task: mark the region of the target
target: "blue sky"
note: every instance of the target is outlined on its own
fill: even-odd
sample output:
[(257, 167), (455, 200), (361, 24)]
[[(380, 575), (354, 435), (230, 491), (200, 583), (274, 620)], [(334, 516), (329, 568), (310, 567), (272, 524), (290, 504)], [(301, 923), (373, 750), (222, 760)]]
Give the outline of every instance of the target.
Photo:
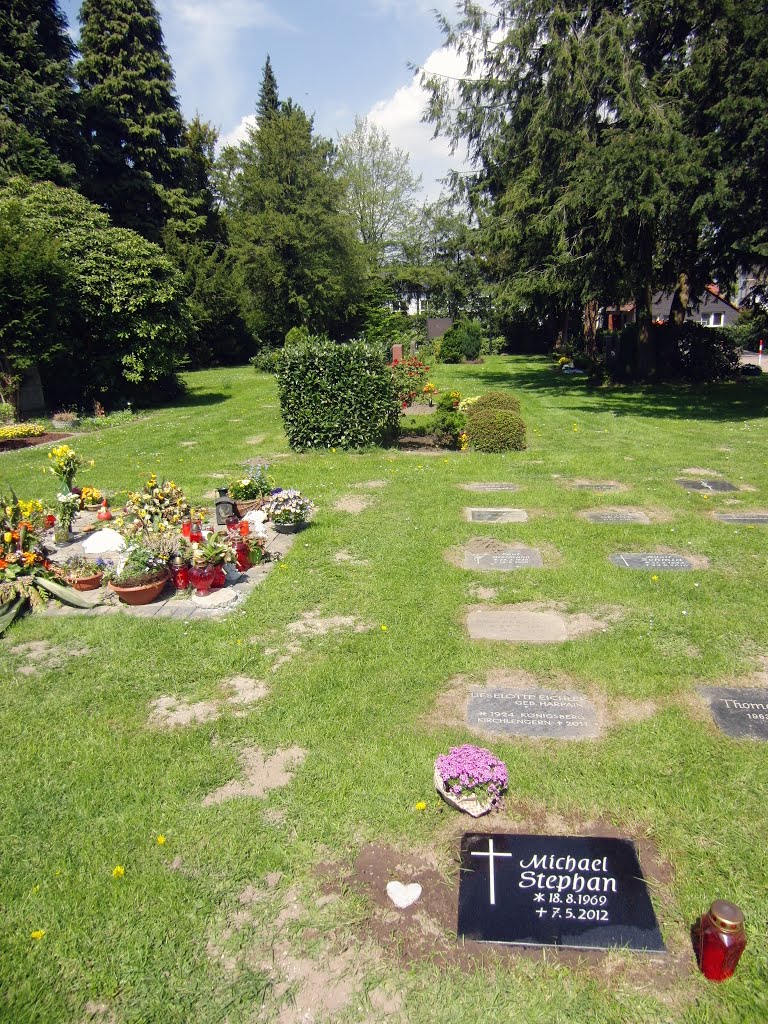
[[(191, 117), (196, 112), (219, 128), (223, 141), (233, 141), (244, 134), (244, 119), (253, 113), (265, 57), (269, 53), (282, 99), (290, 96), (315, 116), (316, 129), (332, 139), (351, 128), (356, 114), (368, 115), (387, 131), (393, 143), (410, 153), (413, 170), (422, 174), (425, 193), (434, 199), (441, 189), (436, 180), (459, 162), (449, 155), (446, 141), (431, 139), (432, 127), (420, 124), (425, 98), (407, 65), (416, 63), (447, 74), (461, 73), (457, 56), (440, 50), (443, 40), (432, 9), (452, 15), (454, 0), (166, 0), (156, 0), (176, 77), (177, 90), (185, 116)], [(60, 5), (76, 37), (79, 0), (60, 0)]]

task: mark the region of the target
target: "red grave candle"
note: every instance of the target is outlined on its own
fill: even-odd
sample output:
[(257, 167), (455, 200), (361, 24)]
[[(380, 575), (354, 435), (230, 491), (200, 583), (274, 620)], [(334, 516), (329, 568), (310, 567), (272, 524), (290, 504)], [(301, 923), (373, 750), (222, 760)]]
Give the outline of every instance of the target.
[(236, 546), (237, 565), (238, 571), (245, 572), (251, 567), (250, 556), (250, 552), (248, 546), (244, 541), (239, 541)]
[(191, 526), (189, 537), (190, 542), (199, 544), (203, 542), (202, 526), (200, 520), (196, 520)]
[(713, 902), (708, 912), (702, 915), (699, 927), (699, 965), (704, 976), (710, 980), (720, 982), (730, 978), (733, 974), (739, 959), (746, 946), (746, 937), (744, 929), (744, 916), (739, 907), (725, 900), (718, 900)]
[(184, 538), (188, 540), (190, 539), (191, 529), (191, 521), (190, 517), (184, 517), (182, 520), (181, 533)]

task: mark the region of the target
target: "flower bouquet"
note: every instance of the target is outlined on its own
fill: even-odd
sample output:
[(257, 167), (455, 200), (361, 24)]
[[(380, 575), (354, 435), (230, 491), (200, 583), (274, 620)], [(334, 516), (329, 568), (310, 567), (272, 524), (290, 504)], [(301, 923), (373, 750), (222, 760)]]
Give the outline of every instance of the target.
[(448, 754), (437, 756), (434, 767), (434, 782), (436, 790), (449, 804), (475, 817), (485, 814), (498, 804), (508, 784), (507, 766), (489, 750), (469, 744), (451, 748)]
[(48, 560), (47, 555), (37, 536), (43, 522), (42, 507), (38, 501), (22, 502), (11, 492), (10, 499), (0, 495), (0, 636), (27, 607), (38, 607), (46, 603), (50, 596), (81, 608), (91, 608), (92, 604), (63, 583), (56, 568)]
[(184, 516), (193, 516), (194, 511), (190, 506), (183, 491), (172, 480), (159, 483), (156, 474), (152, 473), (145, 483), (141, 491), (129, 493), (123, 516), (118, 525), (128, 537), (140, 534), (163, 533), (179, 524)]
[(285, 490), (279, 489), (271, 494), (264, 504), (262, 509), (276, 528), (282, 527), (294, 529), (304, 524), (315, 509), (315, 505), (308, 499), (302, 496), (298, 490), (290, 489)]
[[(51, 465), (47, 467), (47, 471), (60, 478), (64, 492), (69, 493), (72, 489), (77, 471), (85, 464), (83, 459), (69, 445), (63, 444), (52, 448), (48, 455)], [(92, 459), (88, 464), (92, 467), (94, 463)]]
[(265, 464), (258, 464), (251, 468), (249, 476), (232, 481), (228, 488), (229, 496), (235, 501), (238, 514), (243, 518), (249, 511), (260, 507), (264, 499), (275, 489), (275, 481), (268, 473), (269, 466)]

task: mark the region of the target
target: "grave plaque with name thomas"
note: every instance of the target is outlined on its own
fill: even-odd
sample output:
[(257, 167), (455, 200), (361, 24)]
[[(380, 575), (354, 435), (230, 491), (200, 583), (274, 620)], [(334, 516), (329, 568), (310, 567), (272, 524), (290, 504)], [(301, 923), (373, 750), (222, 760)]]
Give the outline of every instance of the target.
[(728, 481), (722, 480), (706, 480), (676, 479), (676, 483), (687, 490), (711, 492), (725, 492), (736, 491), (737, 487)]
[(768, 741), (768, 689), (751, 688), (702, 687), (698, 689), (708, 702), (716, 725), (731, 738), (747, 738)]
[(596, 709), (582, 693), (539, 689), (515, 690), (473, 690), (468, 701), (466, 715), (468, 724), (484, 731), (508, 735), (561, 739), (596, 738), (600, 732)]
[(642, 951), (666, 952), (633, 842), (611, 838), (468, 833), (462, 837), (458, 922), (458, 938), (508, 944), (603, 949), (619, 947)]
[(610, 556), (610, 561), (623, 568), (638, 570), (687, 571), (695, 568), (694, 563), (683, 556), (679, 555), (663, 553), (621, 553)]
[(543, 560), (539, 550), (530, 548), (522, 548), (495, 553), (480, 553), (465, 551), (464, 558), (464, 568), (486, 571), (510, 571), (523, 568), (543, 568)]

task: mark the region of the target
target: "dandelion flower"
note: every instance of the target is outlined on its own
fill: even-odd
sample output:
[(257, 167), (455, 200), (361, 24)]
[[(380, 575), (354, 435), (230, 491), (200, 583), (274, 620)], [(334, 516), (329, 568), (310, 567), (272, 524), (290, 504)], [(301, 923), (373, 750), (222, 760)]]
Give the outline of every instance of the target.
[(658, 575), (652, 575), (651, 578), (652, 582), (658, 582), (659, 578)]
[(165, 845), (166, 841), (166, 837), (164, 835), (160, 834), (156, 837), (157, 846), (158, 845)]
[(31, 932), (31, 938), (36, 941), (41, 940), (45, 936), (46, 932), (44, 929), (39, 929)]
[(120, 865), (116, 865), (112, 871), (112, 875), (114, 879), (122, 878), (125, 874), (125, 870), (124, 866)]
[(426, 810), (427, 805), (425, 801), (420, 801), (415, 804), (415, 810), (419, 811), (423, 811)]
[(386, 632), (389, 630), (388, 629), (387, 625), (383, 624), (380, 626), (382, 632)]

